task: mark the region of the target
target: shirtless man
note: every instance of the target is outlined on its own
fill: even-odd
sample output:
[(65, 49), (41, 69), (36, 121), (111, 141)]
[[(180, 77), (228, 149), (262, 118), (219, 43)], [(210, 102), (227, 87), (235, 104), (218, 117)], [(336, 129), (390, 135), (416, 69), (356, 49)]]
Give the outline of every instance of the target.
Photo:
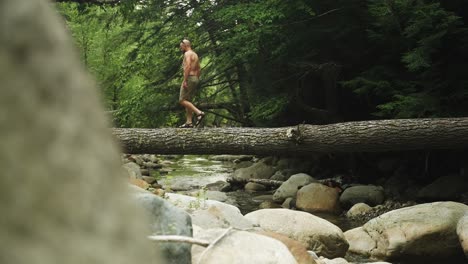
[(194, 127), (192, 123), (192, 118), (194, 113), (196, 116), (196, 121), (195, 125), (198, 126), (203, 119), (206, 114), (200, 110), (196, 107), (190, 102), (192, 99), (196, 91), (196, 89), (199, 83), (200, 71), (201, 71), (200, 66), (198, 55), (192, 50), (190, 41), (185, 39), (180, 43), (180, 50), (184, 53), (183, 68), (184, 78), (180, 90), (179, 102), (186, 110), (186, 123), (180, 126), (182, 128), (190, 128)]

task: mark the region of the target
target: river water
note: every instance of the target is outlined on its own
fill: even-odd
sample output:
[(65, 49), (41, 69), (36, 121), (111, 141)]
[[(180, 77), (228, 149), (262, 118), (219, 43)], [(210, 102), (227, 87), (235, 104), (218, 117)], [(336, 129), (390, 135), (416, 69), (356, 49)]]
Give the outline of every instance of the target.
[[(183, 191), (190, 192), (199, 190), (205, 185), (219, 181), (224, 181), (233, 174), (234, 168), (233, 163), (212, 160), (207, 156), (198, 156), (187, 155), (175, 157), (170, 163), (164, 167), (169, 170), (169, 174), (156, 175), (160, 184), (166, 189), (171, 189), (175, 191)], [(226, 195), (230, 198), (226, 202), (236, 205), (244, 215), (252, 211), (259, 209), (259, 205), (268, 195), (272, 195), (272, 191), (252, 194), (244, 191), (226, 192)], [(318, 214), (313, 214), (322, 218), (338, 226), (344, 231), (356, 227), (356, 224), (349, 222), (347, 218), (340, 215)], [(395, 264), (437, 264), (441, 263), (462, 264), (467, 264), (466, 259), (458, 261), (441, 262), (436, 260), (435, 262), (421, 261), (399, 262), (392, 262)], [(362, 258), (362, 256), (354, 256), (347, 253), (346, 259), (355, 263), (361, 263), (372, 262), (371, 260)]]
[[(184, 191), (189, 192), (199, 190), (205, 185), (219, 181), (225, 181), (234, 171), (233, 163), (212, 160), (207, 156), (200, 156), (186, 155), (174, 159), (169, 167), (170, 172), (166, 175), (160, 175), (158, 181), (165, 189), (169, 189), (175, 191)], [(274, 193), (271, 191), (251, 193), (241, 190), (225, 193), (230, 198), (227, 202), (236, 205), (244, 215), (255, 210), (259, 209), (259, 204)], [(338, 226), (344, 231), (353, 227), (353, 224), (343, 217), (335, 215), (321, 214), (313, 214), (329, 221)]]

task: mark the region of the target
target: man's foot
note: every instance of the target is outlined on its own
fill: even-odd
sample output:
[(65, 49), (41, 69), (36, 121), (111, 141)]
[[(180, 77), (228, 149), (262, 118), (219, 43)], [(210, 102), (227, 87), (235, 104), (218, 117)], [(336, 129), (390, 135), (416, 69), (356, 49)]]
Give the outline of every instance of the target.
[(192, 123), (186, 123), (180, 126), (178, 127), (181, 128), (193, 128), (194, 127)]
[(205, 113), (204, 112), (200, 112), (200, 113), (196, 115), (196, 120), (195, 127), (196, 127), (201, 123), (205, 116)]

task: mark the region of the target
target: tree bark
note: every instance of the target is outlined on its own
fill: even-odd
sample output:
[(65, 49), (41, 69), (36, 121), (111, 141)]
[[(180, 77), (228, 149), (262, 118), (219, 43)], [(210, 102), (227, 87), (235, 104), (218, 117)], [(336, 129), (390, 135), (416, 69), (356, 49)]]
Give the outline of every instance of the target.
[(115, 136), (121, 141), (126, 153), (132, 154), (143, 153), (166, 154), (237, 154), (282, 155), (286, 154), (305, 155), (320, 152), (374, 152), (428, 149), (456, 149), (468, 147), (468, 118), (442, 118), (440, 119), (405, 119), (370, 121), (350, 122), (327, 125), (300, 125), (292, 127), (270, 128), (238, 128), (234, 127), (224, 128), (183, 129), (175, 128), (147, 129), (135, 129), (117, 128), (113, 130)]
[(267, 179), (256, 179), (254, 178), (246, 179), (230, 177), (225, 180), (229, 183), (233, 183), (236, 184), (236, 183), (244, 185), (249, 182), (260, 184), (261, 184), (267, 187), (275, 188), (275, 189), (281, 186), (284, 182), (284, 181), (273, 180)]

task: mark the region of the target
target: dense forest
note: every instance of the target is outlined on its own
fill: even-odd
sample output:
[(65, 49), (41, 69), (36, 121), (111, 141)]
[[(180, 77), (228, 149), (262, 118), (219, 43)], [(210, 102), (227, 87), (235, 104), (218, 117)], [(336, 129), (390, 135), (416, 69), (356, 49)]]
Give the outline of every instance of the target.
[(59, 12), (63, 15), (81, 53), (83, 62), (94, 75), (99, 83), (107, 105), (117, 127), (139, 127), (146, 128), (173, 127), (183, 122), (184, 113), (177, 103), (180, 84), (182, 79), (180, 41), (187, 37), (202, 60), (201, 87), (195, 101), (208, 114), (205, 122), (206, 126), (242, 126), (269, 127), (291, 125), (300, 123), (321, 124), (355, 120), (467, 116), (468, 76), (465, 72), (468, 62), (468, 2), (461, 0), (442, 1), (416, 0), (328, 0), (316, 1), (294, 0), (234, 1), (212, 0), (129, 0), (110, 4), (56, 3)]

